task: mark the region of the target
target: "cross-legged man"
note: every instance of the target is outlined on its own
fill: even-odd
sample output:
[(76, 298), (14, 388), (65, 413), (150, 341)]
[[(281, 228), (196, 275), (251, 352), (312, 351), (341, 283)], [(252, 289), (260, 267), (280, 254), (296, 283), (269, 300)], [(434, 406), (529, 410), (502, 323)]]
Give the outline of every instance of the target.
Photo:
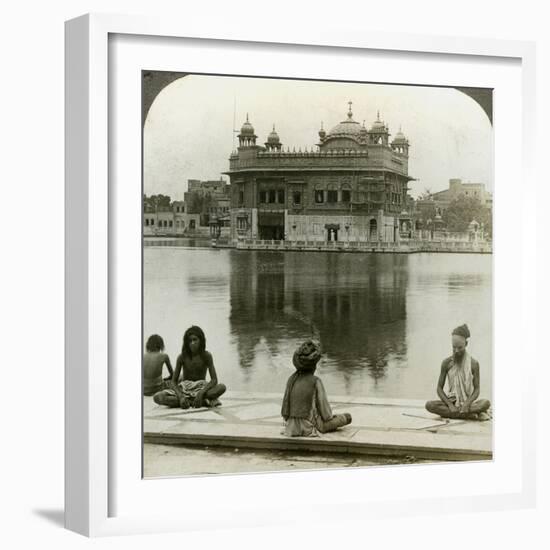
[[(442, 417), (455, 419), (459, 418), (466, 419), (486, 420), (490, 418), (486, 411), (491, 407), (488, 399), (479, 399), (480, 391), (480, 369), (478, 361), (469, 355), (466, 349), (471, 334), (466, 324), (454, 329), (452, 333), (452, 343), (453, 355), (443, 360), (437, 387), (437, 394), (441, 400), (429, 401), (425, 404), (427, 410)], [(447, 381), (447, 392), (443, 389)]]

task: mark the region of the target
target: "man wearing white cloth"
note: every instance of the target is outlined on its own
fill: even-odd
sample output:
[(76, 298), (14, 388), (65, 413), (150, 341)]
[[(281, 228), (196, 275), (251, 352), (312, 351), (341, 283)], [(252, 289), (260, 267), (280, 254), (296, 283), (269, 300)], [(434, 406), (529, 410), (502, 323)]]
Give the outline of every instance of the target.
[[(442, 362), (437, 391), (440, 400), (426, 402), (426, 409), (430, 412), (446, 418), (485, 420), (490, 418), (486, 411), (490, 408), (490, 402), (485, 399), (479, 399), (480, 389), (480, 370), (478, 361), (469, 355), (466, 349), (470, 332), (465, 323), (452, 331), (452, 342), (453, 354)], [(447, 392), (443, 389), (447, 380)]]

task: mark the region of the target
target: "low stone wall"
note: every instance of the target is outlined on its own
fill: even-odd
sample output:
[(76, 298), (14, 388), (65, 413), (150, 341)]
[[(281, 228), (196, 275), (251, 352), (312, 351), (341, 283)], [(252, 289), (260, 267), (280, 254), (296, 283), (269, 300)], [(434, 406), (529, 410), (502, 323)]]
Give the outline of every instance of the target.
[(381, 242), (346, 242), (342, 241), (334, 242), (300, 241), (275, 241), (245, 239), (237, 241), (234, 245), (237, 249), (260, 250), (311, 251), (354, 252), (406, 253), (432, 252), (437, 253), (492, 253), (492, 247), (490, 243), (482, 242), (471, 242), (403, 241), (395, 243)]

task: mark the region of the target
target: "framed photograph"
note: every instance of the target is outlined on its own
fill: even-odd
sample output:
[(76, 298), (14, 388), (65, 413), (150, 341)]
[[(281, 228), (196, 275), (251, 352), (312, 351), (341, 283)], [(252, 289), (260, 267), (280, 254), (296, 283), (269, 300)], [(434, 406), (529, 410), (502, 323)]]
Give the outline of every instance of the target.
[[(534, 503), (534, 431), (529, 421), (534, 409), (534, 300), (528, 275), (535, 252), (531, 235), (536, 221), (526, 202), (533, 200), (530, 126), (534, 119), (534, 47), (531, 43), (351, 32), (343, 28), (292, 36), (290, 31), (198, 29), (160, 19), (87, 15), (66, 23), (66, 528), (91, 536), (186, 530), (292, 522), (298, 509), (302, 520), (317, 521), (317, 514), (287, 496), (302, 494), (333, 511), (335, 519), (497, 509), (526, 507)], [(194, 502), (181, 514), (181, 498)]]

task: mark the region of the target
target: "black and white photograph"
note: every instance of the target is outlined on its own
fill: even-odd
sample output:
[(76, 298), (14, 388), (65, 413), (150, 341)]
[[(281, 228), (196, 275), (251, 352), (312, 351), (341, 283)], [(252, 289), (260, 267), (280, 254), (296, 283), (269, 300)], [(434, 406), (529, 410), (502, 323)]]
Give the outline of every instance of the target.
[(544, 2), (409, 1), (325, 3), (310, 0), (266, 2), (96, 0), (85, 2), (23, 0), (6, 5), (3, 29), (4, 237), (1, 302), (9, 366), (39, 382), (40, 402), (24, 403), (21, 388), (4, 391), (2, 514), (3, 548), (108, 549), (160, 546), (274, 550), (421, 549), (438, 544), (446, 550), (539, 548), (548, 539), (550, 438), (544, 393), (550, 382), (546, 346), (550, 290), (546, 153), (550, 148), (550, 38)]
[(492, 89), (396, 85), (142, 71), (143, 142), (143, 474), (144, 478), (491, 460), (494, 411), (492, 404), (492, 258), (493, 156)]

